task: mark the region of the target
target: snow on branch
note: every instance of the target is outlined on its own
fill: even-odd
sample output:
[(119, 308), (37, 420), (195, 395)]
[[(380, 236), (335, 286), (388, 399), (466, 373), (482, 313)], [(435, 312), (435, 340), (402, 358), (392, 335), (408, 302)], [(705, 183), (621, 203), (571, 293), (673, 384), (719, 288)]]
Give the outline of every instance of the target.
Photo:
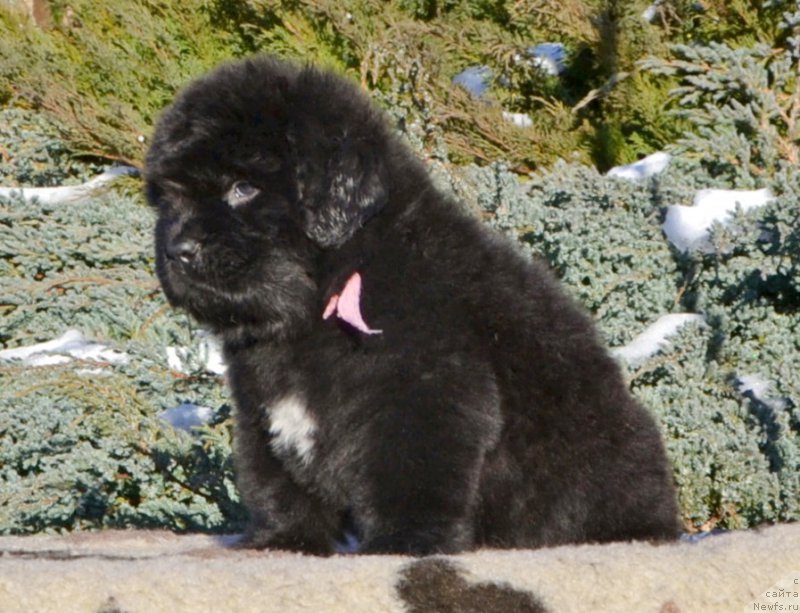
[(88, 197), (98, 190), (122, 176), (135, 176), (139, 174), (138, 169), (130, 166), (118, 166), (110, 169), (82, 184), (70, 186), (46, 187), (0, 187), (0, 197), (10, 198), (17, 195), (27, 202), (36, 200), (43, 204), (57, 205), (78, 202)]

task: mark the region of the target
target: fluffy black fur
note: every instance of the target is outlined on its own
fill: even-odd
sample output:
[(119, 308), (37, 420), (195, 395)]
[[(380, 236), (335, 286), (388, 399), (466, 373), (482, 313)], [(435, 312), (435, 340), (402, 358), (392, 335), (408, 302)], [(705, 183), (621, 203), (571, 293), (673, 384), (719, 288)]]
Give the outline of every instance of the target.
[[(546, 268), (527, 260), (434, 187), (423, 166), (387, 126), (382, 115), (352, 83), (333, 74), (262, 57), (225, 65), (187, 87), (161, 117), (147, 160), (147, 194), (158, 213), (156, 232), (157, 272), (169, 300), (221, 336), (237, 409), (235, 435), (238, 484), (252, 520), (247, 535), (252, 545), (331, 554), (346, 529), (357, 532), (363, 552), (453, 552), (478, 547), (534, 547), (571, 542), (675, 538), (678, 514), (670, 470), (654, 419), (630, 396), (616, 364), (600, 343), (589, 319), (567, 298)], [(361, 307), (366, 323), (383, 334), (365, 334), (335, 317), (323, 321), (323, 309), (355, 271), (363, 278)]]

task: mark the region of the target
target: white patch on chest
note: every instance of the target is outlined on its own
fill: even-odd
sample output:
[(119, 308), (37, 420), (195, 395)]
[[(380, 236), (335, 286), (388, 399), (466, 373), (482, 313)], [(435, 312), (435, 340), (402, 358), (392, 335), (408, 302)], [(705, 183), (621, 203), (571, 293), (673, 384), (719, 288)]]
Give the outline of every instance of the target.
[(305, 463), (310, 462), (313, 454), (314, 436), (317, 429), (316, 423), (308, 411), (305, 402), (297, 396), (292, 394), (283, 398), (267, 409), (267, 414), (269, 421), (269, 432), (272, 436), (270, 444), (273, 450), (277, 453), (292, 451)]

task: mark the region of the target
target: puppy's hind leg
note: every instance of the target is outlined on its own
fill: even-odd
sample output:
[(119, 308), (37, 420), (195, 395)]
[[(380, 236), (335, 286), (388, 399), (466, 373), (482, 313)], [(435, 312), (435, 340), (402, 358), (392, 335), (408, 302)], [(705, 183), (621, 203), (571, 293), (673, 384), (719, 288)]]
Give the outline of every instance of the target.
[(433, 389), (433, 385), (418, 385), (395, 394), (391, 406), (385, 406), (373, 424), (372, 440), (377, 442), (370, 449), (366, 464), (369, 468), (360, 497), (362, 502), (356, 510), (363, 538), (361, 553), (403, 553), (417, 555), (457, 552), (474, 548), (474, 513), (480, 475), (486, 451), (494, 445), (501, 425), (496, 395), (471, 389)]

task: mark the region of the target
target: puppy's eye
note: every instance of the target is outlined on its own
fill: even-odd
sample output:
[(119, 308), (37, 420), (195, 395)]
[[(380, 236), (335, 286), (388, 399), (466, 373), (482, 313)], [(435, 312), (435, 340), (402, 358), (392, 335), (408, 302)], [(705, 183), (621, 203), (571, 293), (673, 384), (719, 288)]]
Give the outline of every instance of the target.
[(247, 203), (255, 198), (261, 192), (258, 188), (245, 181), (237, 181), (232, 186), (224, 198), (231, 207), (237, 207)]

